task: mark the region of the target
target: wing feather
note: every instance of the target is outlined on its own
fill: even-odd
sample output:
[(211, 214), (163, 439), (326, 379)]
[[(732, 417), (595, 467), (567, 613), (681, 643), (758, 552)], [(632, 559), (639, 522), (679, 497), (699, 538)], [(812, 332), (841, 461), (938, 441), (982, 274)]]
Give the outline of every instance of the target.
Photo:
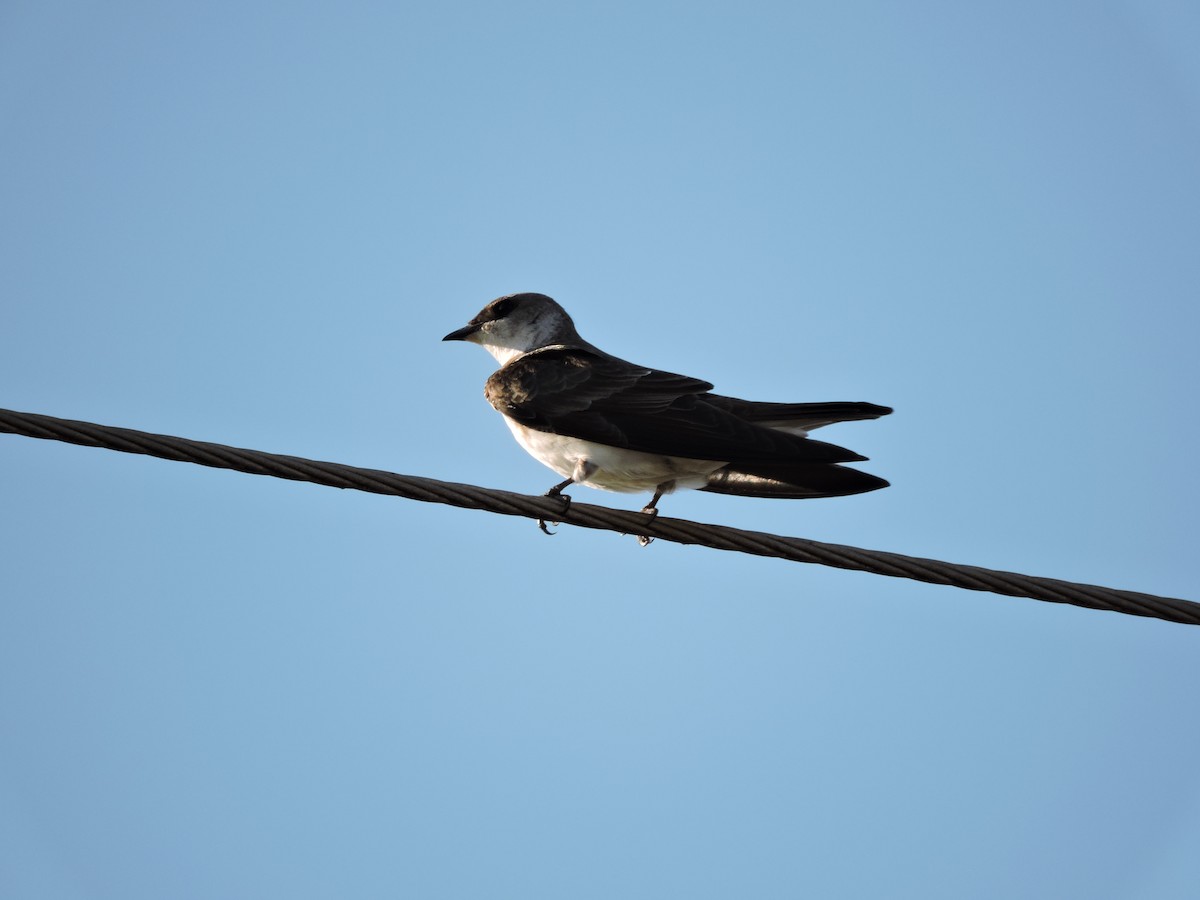
[(782, 432), (747, 421), (705, 397), (713, 386), (705, 381), (635, 365), (600, 352), (582, 348), (554, 347), (527, 354), (505, 365), (488, 380), (484, 393), (497, 410), (529, 427), (622, 448), (679, 457), (744, 463), (785, 461), (815, 463), (859, 461), (866, 458), (841, 447)]

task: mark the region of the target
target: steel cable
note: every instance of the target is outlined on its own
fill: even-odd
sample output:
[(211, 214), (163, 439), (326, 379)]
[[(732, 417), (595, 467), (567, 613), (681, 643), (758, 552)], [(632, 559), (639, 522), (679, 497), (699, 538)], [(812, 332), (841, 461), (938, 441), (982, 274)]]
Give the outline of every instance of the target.
[(573, 502), (564, 513), (560, 499), (525, 495), (470, 485), (356, 467), (30, 413), (0, 410), (0, 432), (60, 441), (293, 480), (536, 519), (559, 521), (572, 525), (799, 562), (812, 563), (975, 590), (1155, 618), (1183, 624), (1200, 624), (1200, 604), (1195, 602), (933, 560), (659, 516), (652, 519), (641, 513)]

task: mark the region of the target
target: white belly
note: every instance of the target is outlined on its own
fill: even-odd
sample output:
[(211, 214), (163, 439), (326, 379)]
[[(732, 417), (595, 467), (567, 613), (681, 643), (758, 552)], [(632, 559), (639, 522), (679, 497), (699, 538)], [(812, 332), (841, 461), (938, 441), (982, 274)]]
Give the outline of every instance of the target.
[(537, 431), (503, 416), (515, 438), (528, 453), (565, 478), (572, 477), (580, 461), (586, 461), (596, 468), (582, 483), (592, 487), (615, 492), (653, 492), (659, 485), (674, 481), (676, 488), (698, 488), (705, 485), (708, 475), (724, 466), (725, 462), (666, 456), (619, 448), (566, 436)]

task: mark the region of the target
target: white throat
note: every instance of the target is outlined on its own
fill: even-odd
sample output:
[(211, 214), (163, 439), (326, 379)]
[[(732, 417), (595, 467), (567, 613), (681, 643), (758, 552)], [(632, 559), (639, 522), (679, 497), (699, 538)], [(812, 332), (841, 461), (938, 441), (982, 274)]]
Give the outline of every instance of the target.
[(501, 367), (531, 351), (488, 343), (481, 344), (497, 361)]

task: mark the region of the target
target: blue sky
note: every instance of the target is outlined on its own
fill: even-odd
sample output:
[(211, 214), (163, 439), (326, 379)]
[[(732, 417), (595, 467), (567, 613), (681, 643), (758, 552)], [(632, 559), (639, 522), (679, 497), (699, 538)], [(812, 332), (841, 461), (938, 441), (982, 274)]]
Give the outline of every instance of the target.
[[(889, 420), (842, 425), (822, 435), (864, 453), (891, 489), (841, 500), (773, 503), (695, 493), (666, 498), (667, 515), (1194, 599), (1200, 484), (1194, 466), (1200, 226), (1200, 13), (1189, 3), (503, 4), (13, 4), (0, 11), (0, 240), (1, 406), (536, 494), (557, 479), (518, 448), (480, 394), (492, 362), (479, 348), (438, 342), (497, 294), (533, 289), (559, 298), (591, 341), (634, 361), (710, 379), (724, 393), (776, 400), (866, 400), (896, 407)], [(0, 846), (0, 894), (36, 898), (287, 897), (1192, 897), (1200, 874), (1199, 630), (1177, 625), (869, 576), (569, 529), (545, 539), (530, 522), (0, 435)], [(576, 499), (637, 508), (642, 498), (578, 490)]]

